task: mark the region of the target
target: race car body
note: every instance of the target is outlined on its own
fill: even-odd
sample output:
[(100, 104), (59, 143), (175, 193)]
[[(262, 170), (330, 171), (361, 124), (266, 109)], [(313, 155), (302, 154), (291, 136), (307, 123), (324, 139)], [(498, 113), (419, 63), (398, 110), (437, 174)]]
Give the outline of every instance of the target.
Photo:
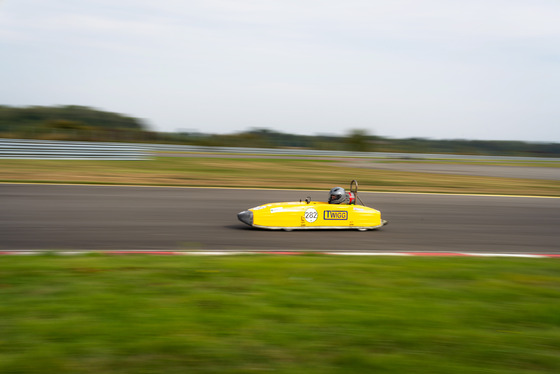
[(357, 182), (353, 181), (356, 185), (354, 190), (348, 193), (350, 204), (334, 204), (327, 202), (315, 202), (308, 198), (304, 201), (294, 202), (281, 202), (264, 204), (238, 213), (238, 219), (248, 225), (253, 227), (276, 230), (281, 229), (288, 231), (299, 229), (356, 229), (362, 231), (379, 228), (388, 222), (381, 219), (381, 214), (378, 210), (362, 205), (355, 205), (357, 194)]

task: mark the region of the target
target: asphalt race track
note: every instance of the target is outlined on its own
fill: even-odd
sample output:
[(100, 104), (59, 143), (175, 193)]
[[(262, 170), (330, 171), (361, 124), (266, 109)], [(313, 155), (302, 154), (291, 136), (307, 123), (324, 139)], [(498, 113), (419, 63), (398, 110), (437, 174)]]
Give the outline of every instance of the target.
[(549, 198), (363, 193), (359, 195), (365, 204), (381, 210), (383, 218), (389, 220), (389, 225), (374, 231), (270, 231), (250, 228), (237, 220), (236, 214), (240, 211), (268, 202), (298, 200), (310, 196), (315, 200), (326, 200), (327, 191), (290, 191), (223, 189), (48, 185), (0, 184), (0, 250), (42, 249), (47, 250), (86, 249), (95, 250), (314, 250), (427, 251), (533, 253), (560, 253), (560, 198)]

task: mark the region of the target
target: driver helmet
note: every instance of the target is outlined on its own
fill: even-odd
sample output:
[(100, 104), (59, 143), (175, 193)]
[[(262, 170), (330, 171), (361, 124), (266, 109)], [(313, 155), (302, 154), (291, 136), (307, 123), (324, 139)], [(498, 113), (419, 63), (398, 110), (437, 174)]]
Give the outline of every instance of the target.
[(346, 197), (346, 191), (341, 187), (335, 187), (330, 190), (329, 195), (329, 201), (328, 199), (329, 204), (339, 204), (345, 201)]

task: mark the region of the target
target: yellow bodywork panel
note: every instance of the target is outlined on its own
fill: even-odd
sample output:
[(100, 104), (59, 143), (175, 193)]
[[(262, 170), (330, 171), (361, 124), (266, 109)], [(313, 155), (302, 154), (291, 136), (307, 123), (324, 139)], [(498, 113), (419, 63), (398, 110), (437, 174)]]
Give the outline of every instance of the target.
[(326, 202), (282, 202), (278, 203), (268, 203), (248, 210), (253, 213), (253, 222), (252, 226), (273, 229), (373, 229), (383, 226), (384, 222), (381, 218), (381, 213), (375, 209), (360, 205), (329, 204)]

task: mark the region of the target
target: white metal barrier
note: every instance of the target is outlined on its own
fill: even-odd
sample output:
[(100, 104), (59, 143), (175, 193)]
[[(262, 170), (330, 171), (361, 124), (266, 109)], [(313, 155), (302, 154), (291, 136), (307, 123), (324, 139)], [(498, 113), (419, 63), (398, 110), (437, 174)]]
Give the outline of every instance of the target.
[(113, 160), (136, 160), (147, 159), (149, 155), (147, 150), (134, 144), (123, 143), (95, 142), (58, 141), (36, 140), (8, 139), (2, 138), (0, 141), (0, 158), (9, 159), (72, 159), (77, 160), (90, 159)]
[(94, 142), (58, 141), (13, 139), (0, 138), (0, 158), (9, 159), (91, 159), (114, 160), (140, 160), (149, 158), (156, 152), (178, 152), (236, 154), (265, 155), (314, 156), (349, 157), (361, 157), (387, 159), (401, 159), (424, 160), (431, 159), (454, 160), (498, 160), (521, 161), (560, 161), (560, 158), (520, 157), (506, 156), (489, 156), (467, 155), (373, 152), (357, 152), (322, 150), (300, 149), (266, 148), (222, 147), (158, 144), (132, 143)]

